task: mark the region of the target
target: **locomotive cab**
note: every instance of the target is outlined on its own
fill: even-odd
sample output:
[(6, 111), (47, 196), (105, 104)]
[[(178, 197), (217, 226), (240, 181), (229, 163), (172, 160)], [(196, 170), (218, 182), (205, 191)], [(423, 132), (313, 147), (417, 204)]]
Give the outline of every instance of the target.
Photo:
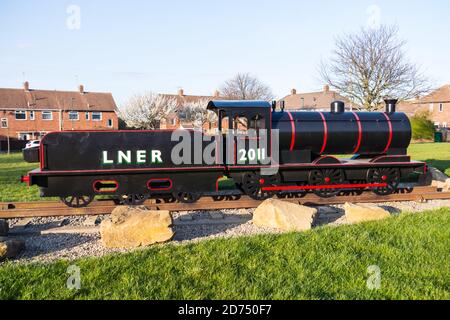
[(210, 101), (207, 108), (217, 114), (218, 118), (218, 132), (222, 134), (223, 144), (219, 151), (222, 155), (222, 159), (228, 166), (238, 166), (255, 164), (259, 165), (266, 164), (270, 161), (271, 153), (271, 105), (265, 101), (233, 101)]

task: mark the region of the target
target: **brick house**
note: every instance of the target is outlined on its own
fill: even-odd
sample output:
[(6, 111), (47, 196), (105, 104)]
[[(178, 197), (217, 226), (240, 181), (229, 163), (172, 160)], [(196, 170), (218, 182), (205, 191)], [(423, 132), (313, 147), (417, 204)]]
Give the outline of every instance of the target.
[[(192, 103), (196, 103), (202, 101), (221, 100), (225, 100), (228, 98), (220, 96), (220, 92), (216, 90), (213, 95), (209, 96), (195, 95), (186, 95), (183, 89), (179, 89), (177, 94), (160, 94), (164, 97), (171, 99), (176, 99), (179, 110), (187, 104)], [(187, 129), (193, 129), (193, 123), (185, 119), (177, 112), (170, 116), (166, 119), (162, 120), (160, 126), (161, 129), (175, 129), (181, 127)], [(209, 130), (217, 125), (212, 123), (210, 124), (205, 124), (204, 130)]]
[(337, 92), (330, 90), (329, 86), (325, 85), (322, 91), (306, 93), (297, 93), (296, 89), (291, 89), (291, 94), (284, 97), (277, 101), (278, 108), (282, 103), (283, 100), (285, 109), (299, 111), (303, 110), (306, 111), (329, 111), (331, 103), (334, 101), (339, 100), (344, 102), (346, 106), (346, 110), (351, 110), (353, 106), (351, 102), (346, 98), (341, 95)]
[(429, 111), (431, 120), (435, 123), (436, 128), (448, 128), (450, 125), (450, 85), (444, 85), (425, 96), (412, 100), (400, 103), (397, 110), (404, 112), (409, 116), (413, 116), (413, 115), (418, 112)]
[(28, 140), (39, 139), (48, 132), (66, 130), (118, 130), (117, 107), (111, 93), (86, 92), (81, 84), (78, 91), (70, 91), (40, 90), (30, 89), (29, 83), (25, 82), (22, 89), (16, 89), (0, 88), (0, 141), (6, 141), (8, 136), (11, 140)]

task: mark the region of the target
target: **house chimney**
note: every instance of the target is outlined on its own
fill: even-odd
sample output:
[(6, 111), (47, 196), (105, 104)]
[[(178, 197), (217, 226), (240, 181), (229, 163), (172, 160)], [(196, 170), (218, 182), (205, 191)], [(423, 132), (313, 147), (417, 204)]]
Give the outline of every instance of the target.
[(81, 83), (81, 85), (79, 85), (79, 92), (82, 94), (84, 94), (84, 87)]
[(180, 96), (184, 96), (184, 91), (181, 87), (178, 91), (178, 95)]
[(29, 83), (30, 82), (26, 81), (23, 83), (23, 87), (25, 91), (29, 91)]
[(213, 95), (216, 99), (217, 98), (220, 96), (220, 92), (217, 90), (215, 90)]
[(297, 92), (295, 88), (294, 88), (292, 89), (291, 90), (291, 95), (293, 95), (297, 94)]
[(330, 85), (324, 85), (323, 90), (325, 93), (328, 93), (330, 89), (329, 86)]

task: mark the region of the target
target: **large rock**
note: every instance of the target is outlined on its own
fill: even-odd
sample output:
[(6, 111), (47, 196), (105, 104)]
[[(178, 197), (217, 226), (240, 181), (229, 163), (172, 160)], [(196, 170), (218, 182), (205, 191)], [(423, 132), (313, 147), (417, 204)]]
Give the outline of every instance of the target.
[(101, 239), (104, 246), (111, 248), (133, 248), (167, 241), (172, 239), (174, 233), (171, 227), (173, 221), (169, 211), (152, 211), (139, 208), (132, 208), (124, 206), (119, 206), (113, 210), (109, 219), (104, 220), (101, 224), (100, 229)]
[(22, 240), (14, 240), (10, 239), (12, 240), (8, 240), (0, 242), (0, 261), (2, 261), (6, 259), (10, 259), (14, 258), (25, 249), (25, 242)]
[(448, 178), (444, 181), (433, 180), (431, 185), (439, 189), (442, 189), (443, 192), (450, 192), (450, 178)]
[(256, 226), (263, 227), (267, 227), (279, 229), (287, 231), (302, 231), (311, 229), (312, 223), (317, 212), (316, 209), (288, 202), (275, 199), (268, 199), (258, 206), (254, 212), (252, 221)]
[(444, 173), (437, 169), (433, 167), (428, 167), (428, 170), (430, 174), (431, 172), (432, 179), (433, 181), (437, 181), (444, 182), (450, 178)]
[(390, 216), (389, 212), (381, 208), (374, 205), (366, 204), (353, 204), (348, 202), (344, 204), (345, 213), (345, 217), (348, 223), (356, 223), (365, 221), (380, 220), (386, 218)]
[(6, 220), (2, 219), (0, 219), (0, 236), (5, 236), (7, 235), (9, 230), (9, 226)]

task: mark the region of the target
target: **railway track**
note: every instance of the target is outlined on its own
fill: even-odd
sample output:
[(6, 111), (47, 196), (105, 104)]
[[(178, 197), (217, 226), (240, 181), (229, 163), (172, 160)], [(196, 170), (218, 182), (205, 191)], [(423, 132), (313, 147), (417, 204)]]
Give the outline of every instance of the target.
[[(92, 202), (88, 207), (82, 208), (70, 208), (58, 201), (18, 202), (0, 202), (0, 218), (6, 219), (11, 218), (62, 216), (90, 215), (109, 214), (118, 205), (112, 200), (98, 200)], [(400, 188), (397, 193), (386, 196), (379, 196), (369, 191), (366, 191), (359, 195), (342, 195), (331, 198), (321, 198), (309, 192), (305, 197), (297, 197), (287, 194), (281, 199), (294, 203), (310, 205), (322, 205), (341, 204), (346, 202), (363, 203), (389, 202), (398, 201), (415, 201), (422, 202), (427, 200), (442, 199), (450, 199), (450, 192), (440, 192), (435, 187), (427, 186), (420, 186), (413, 189), (407, 188)], [(154, 199), (147, 200), (144, 204), (148, 209), (155, 210), (184, 211), (191, 210), (214, 210), (240, 208), (256, 208), (261, 202), (242, 195), (231, 192), (227, 192), (201, 198), (198, 202), (190, 204), (175, 202), (165, 202), (160, 200)]]

